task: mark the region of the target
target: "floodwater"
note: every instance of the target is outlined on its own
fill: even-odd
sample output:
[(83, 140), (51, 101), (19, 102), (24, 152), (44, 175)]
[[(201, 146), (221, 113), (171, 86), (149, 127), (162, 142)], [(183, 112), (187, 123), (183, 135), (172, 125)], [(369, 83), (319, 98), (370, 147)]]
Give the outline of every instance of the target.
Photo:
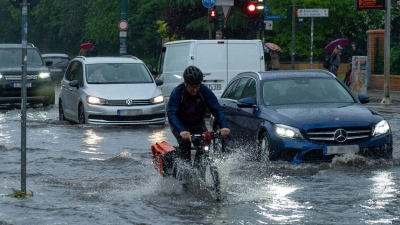
[(223, 203), (216, 203), (206, 190), (193, 188), (185, 192), (181, 189), (180, 183), (172, 179), (162, 178), (157, 174), (152, 165), (150, 149), (151, 144), (164, 140), (176, 144), (168, 126), (114, 126), (80, 125), (58, 121), (58, 105), (51, 108), (27, 108), (27, 169), (26, 190), (34, 195), (23, 199), (6, 196), (16, 189), (21, 189), (21, 134), (20, 109), (0, 110), (0, 225), (65, 224), (264, 224), (400, 224), (400, 154), (398, 133), (400, 128), (400, 116), (393, 113), (383, 114), (391, 124), (394, 134), (394, 160), (370, 160), (352, 155), (335, 158), (332, 163), (308, 164), (295, 165), (282, 162), (253, 162), (234, 155), (218, 164), (223, 181)]

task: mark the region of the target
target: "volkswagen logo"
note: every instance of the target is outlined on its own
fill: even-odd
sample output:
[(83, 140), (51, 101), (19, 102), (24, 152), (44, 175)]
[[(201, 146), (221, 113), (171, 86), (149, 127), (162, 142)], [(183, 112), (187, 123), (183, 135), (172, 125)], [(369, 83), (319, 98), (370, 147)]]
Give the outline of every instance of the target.
[(132, 99), (128, 98), (126, 101), (126, 105), (130, 106), (131, 104), (132, 106), (132, 101), (133, 103)]
[(347, 132), (343, 129), (337, 129), (334, 134), (334, 138), (337, 142), (341, 142), (342, 143), (346, 141), (347, 139)]

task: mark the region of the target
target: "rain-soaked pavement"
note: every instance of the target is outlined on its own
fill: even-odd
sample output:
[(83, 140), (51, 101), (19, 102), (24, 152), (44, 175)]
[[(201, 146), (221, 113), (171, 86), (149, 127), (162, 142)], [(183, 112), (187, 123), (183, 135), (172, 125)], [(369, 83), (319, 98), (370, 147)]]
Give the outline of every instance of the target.
[[(34, 195), (25, 199), (12, 198), (6, 195), (21, 187), (20, 163), (21, 157), (21, 132), (20, 109), (8, 110), (0, 110), (0, 224), (30, 225), (35, 224), (136, 224), (311, 224), (400, 224), (400, 166), (399, 131), (400, 127), (399, 102), (386, 106), (379, 104), (382, 94), (377, 91), (370, 94), (372, 102), (367, 105), (381, 113), (391, 124), (394, 135), (394, 158), (390, 160), (369, 160), (354, 155), (335, 158), (332, 163), (304, 164), (297, 165), (281, 162), (256, 162), (248, 161), (240, 156), (233, 156), (218, 164), (223, 180), (223, 203), (216, 203), (205, 190), (190, 189), (186, 192), (182, 191), (180, 182), (160, 177), (153, 169), (149, 145), (159, 141), (175, 142), (168, 126), (114, 126), (80, 125), (58, 121), (57, 105), (48, 109), (36, 108), (27, 108), (27, 191)], [(400, 101), (400, 95), (396, 93), (391, 96)]]

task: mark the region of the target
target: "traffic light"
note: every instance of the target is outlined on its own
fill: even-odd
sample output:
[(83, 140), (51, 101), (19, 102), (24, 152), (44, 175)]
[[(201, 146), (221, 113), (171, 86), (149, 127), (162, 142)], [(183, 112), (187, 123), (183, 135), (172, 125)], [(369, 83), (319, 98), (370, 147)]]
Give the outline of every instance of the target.
[(288, 6), (286, 10), (287, 14), (287, 22), (292, 23), (292, 5), (291, 5), (289, 6)]
[(299, 29), (303, 29), (305, 27), (305, 23), (304, 18), (298, 18), (298, 23)]
[(256, 28), (256, 21), (257, 9), (257, 4), (253, 2), (251, 2), (247, 4), (245, 8), (246, 13), (250, 21), (248, 23), (248, 27), (251, 28)]
[(224, 14), (221, 6), (217, 6), (217, 28), (219, 29), (223, 29), (225, 27)]
[(209, 11), (209, 23), (215, 23), (217, 20), (217, 10), (213, 8), (212, 7)]
[(257, 5), (256, 10), (257, 8), (257, 14), (255, 20), (256, 24), (256, 28), (261, 30), (264, 29), (265, 29), (264, 18), (264, 0), (257, 0)]

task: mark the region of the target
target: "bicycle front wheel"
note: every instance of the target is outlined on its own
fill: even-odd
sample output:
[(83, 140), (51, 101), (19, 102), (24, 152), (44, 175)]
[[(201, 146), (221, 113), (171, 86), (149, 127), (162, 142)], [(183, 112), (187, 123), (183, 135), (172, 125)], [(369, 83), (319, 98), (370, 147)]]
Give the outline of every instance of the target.
[(221, 201), (221, 192), (219, 174), (217, 168), (214, 166), (209, 165), (211, 164), (206, 164), (204, 170), (205, 168), (204, 175), (204, 180), (206, 188), (208, 189), (213, 196), (218, 202)]

